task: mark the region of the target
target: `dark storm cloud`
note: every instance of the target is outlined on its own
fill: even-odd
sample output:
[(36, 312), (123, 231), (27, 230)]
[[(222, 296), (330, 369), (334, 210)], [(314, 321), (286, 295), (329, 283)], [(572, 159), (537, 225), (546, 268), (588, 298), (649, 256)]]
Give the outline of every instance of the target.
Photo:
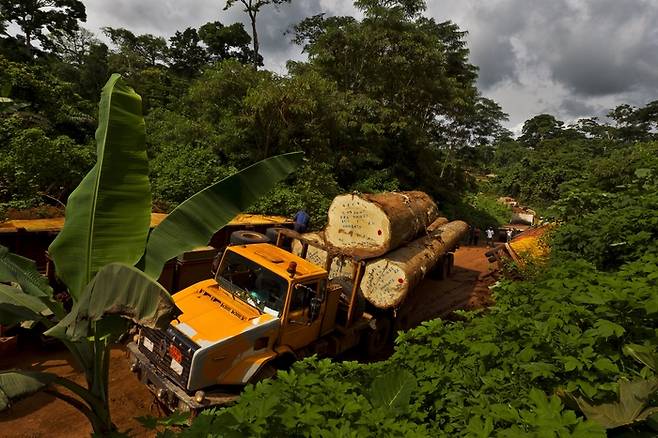
[(577, 14), (577, 20), (567, 20), (556, 27), (556, 36), (547, 47), (550, 51), (554, 77), (565, 84), (573, 91), (584, 96), (597, 96), (614, 94), (641, 89), (656, 89), (658, 85), (658, 35), (655, 31), (658, 27), (658, 4), (639, 0), (597, 0), (587, 2), (585, 10)]
[(503, 80), (517, 77), (520, 69), (530, 66), (540, 67), (550, 72), (552, 78), (581, 96), (601, 96), (621, 93), (638, 89), (655, 89), (658, 85), (658, 4), (653, 0), (507, 0), (490, 2), (473, 7), (471, 18), (465, 19), (471, 27), (472, 60), (481, 70), (480, 85), (486, 89)]

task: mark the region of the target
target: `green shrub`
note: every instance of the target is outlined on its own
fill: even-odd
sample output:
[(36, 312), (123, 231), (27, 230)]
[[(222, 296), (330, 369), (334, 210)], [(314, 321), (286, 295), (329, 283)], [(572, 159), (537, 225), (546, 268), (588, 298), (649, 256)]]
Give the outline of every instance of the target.
[(569, 258), (584, 258), (602, 269), (614, 269), (626, 262), (636, 260), (644, 254), (658, 254), (658, 191), (654, 188), (648, 191), (630, 192), (615, 195), (609, 194), (599, 203), (600, 207), (586, 213), (581, 217), (561, 226), (555, 236), (553, 244), (554, 250), (561, 253), (560, 257)]
[(0, 202), (12, 202), (27, 208), (43, 201), (42, 195), (46, 194), (65, 202), (66, 197), (81, 180), (92, 164), (94, 155), (92, 148), (87, 145), (77, 145), (70, 137), (60, 136), (51, 139), (39, 128), (11, 131), (8, 142), (4, 145), (0, 145)]
[(483, 230), (490, 226), (495, 228), (504, 224), (508, 224), (511, 219), (512, 212), (510, 207), (497, 202), (497, 197), (491, 194), (477, 193), (479, 194), (466, 195), (460, 202), (451, 204), (440, 204), (439, 209), (451, 220), (459, 219), (464, 221)]

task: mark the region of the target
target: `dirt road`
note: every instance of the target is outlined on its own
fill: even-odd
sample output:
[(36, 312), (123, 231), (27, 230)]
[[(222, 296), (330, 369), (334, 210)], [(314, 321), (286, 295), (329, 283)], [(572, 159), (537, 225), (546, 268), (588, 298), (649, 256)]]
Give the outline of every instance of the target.
[[(422, 321), (446, 315), (457, 309), (482, 307), (490, 303), (488, 285), (491, 281), (479, 280), (480, 276), (487, 273), (490, 267), (484, 254), (488, 248), (482, 247), (462, 247), (455, 253), (455, 268), (451, 277), (442, 281), (427, 280), (415, 294), (408, 310), (399, 316), (407, 321), (402, 329), (415, 326)], [(9, 412), (0, 413), (0, 437), (65, 438), (88, 437), (91, 431), (86, 418), (64, 402), (46, 394), (40, 394), (17, 402)], [(129, 362), (124, 351), (118, 347), (112, 350), (110, 374), (111, 407), (113, 419), (121, 431), (137, 437), (154, 435), (141, 427), (135, 417), (158, 414), (152, 406), (152, 396), (137, 380), (129, 370)], [(83, 376), (71, 367), (68, 354), (63, 350), (22, 350), (9, 357), (0, 357), (0, 369), (27, 368), (51, 372), (83, 383)]]
[(490, 271), (490, 265), (484, 254), (489, 248), (481, 246), (479, 247), (461, 247), (456, 251), (454, 267), (452, 275), (444, 280), (434, 280), (426, 278), (404, 306), (404, 311), (398, 315), (399, 329), (406, 329), (416, 326), (424, 321), (439, 317), (445, 317), (456, 309), (474, 309), (484, 307), (492, 303), (488, 287), (493, 282), (489, 277), (483, 280), (479, 279)]
[[(0, 413), (0, 438), (7, 438), (66, 438), (87, 437), (91, 436), (91, 429), (86, 418), (68, 404), (48, 394), (40, 393), (18, 402), (7, 412)], [(154, 435), (141, 427), (136, 417), (150, 415), (152, 398), (148, 390), (140, 384), (130, 371), (128, 359), (124, 351), (118, 347), (112, 350), (110, 372), (111, 409), (113, 420), (120, 430), (134, 436), (144, 437)], [(54, 373), (74, 380), (83, 385), (84, 376), (71, 367), (69, 354), (64, 350), (50, 348), (44, 351), (30, 351), (20, 350), (12, 357), (0, 357), (0, 369), (27, 368)]]

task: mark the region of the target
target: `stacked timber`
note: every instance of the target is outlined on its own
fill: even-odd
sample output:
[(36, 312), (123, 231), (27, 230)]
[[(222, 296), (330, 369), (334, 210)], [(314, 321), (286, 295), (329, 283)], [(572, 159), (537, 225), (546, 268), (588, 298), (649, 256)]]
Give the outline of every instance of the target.
[(360, 286), (363, 295), (371, 304), (382, 309), (398, 307), (408, 295), (423, 279), (428, 272), (447, 260), (447, 253), (453, 250), (468, 230), (468, 225), (461, 221), (449, 222), (445, 217), (438, 217), (438, 208), (432, 199), (423, 192), (414, 191), (373, 194), (353, 194), (341, 195), (335, 198), (328, 211), (328, 224), (323, 232), (307, 233), (301, 236), (304, 243), (296, 239), (293, 243), (293, 253), (303, 255), (304, 244), (308, 245), (305, 255), (306, 259), (329, 270), (329, 279), (340, 277), (353, 278), (355, 261), (361, 261), (365, 265)]
[(468, 225), (462, 221), (453, 221), (448, 223), (439, 224), (435, 222), (428, 229), (426, 235), (381, 257), (367, 262), (361, 285), (361, 289), (365, 298), (378, 308), (393, 308), (398, 306), (405, 298), (423, 279), (427, 273), (433, 269), (446, 253), (456, 246), (459, 241), (468, 230)]
[(427, 194), (417, 191), (393, 192), (375, 194), (349, 194), (337, 196), (333, 201), (328, 212), (328, 221), (324, 236), (328, 245), (347, 255), (366, 259), (380, 256), (412, 240), (421, 233), (438, 218), (438, 207)]

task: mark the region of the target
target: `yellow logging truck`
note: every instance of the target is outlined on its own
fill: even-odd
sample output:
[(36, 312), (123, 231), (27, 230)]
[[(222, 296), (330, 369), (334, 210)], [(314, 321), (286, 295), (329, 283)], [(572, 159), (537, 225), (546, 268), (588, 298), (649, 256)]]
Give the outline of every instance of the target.
[[(243, 386), (274, 375), (277, 369), (285, 368), (298, 359), (313, 354), (333, 356), (360, 344), (371, 354), (385, 346), (391, 337), (395, 309), (381, 309), (366, 300), (360, 290), (366, 263), (351, 258), (350, 276), (330, 280), (331, 259), (322, 267), (305, 259), (309, 246), (316, 244), (289, 230), (282, 230), (277, 241), (281, 242), (284, 235), (302, 242), (301, 254), (297, 255), (270, 243), (237, 244), (226, 248), (215, 277), (195, 284), (173, 295), (175, 303), (182, 311), (182, 315), (163, 331), (142, 328), (134, 343), (129, 344), (132, 360), (132, 369), (167, 408), (193, 411), (233, 401)], [(441, 257), (441, 264), (452, 263), (456, 242)]]

